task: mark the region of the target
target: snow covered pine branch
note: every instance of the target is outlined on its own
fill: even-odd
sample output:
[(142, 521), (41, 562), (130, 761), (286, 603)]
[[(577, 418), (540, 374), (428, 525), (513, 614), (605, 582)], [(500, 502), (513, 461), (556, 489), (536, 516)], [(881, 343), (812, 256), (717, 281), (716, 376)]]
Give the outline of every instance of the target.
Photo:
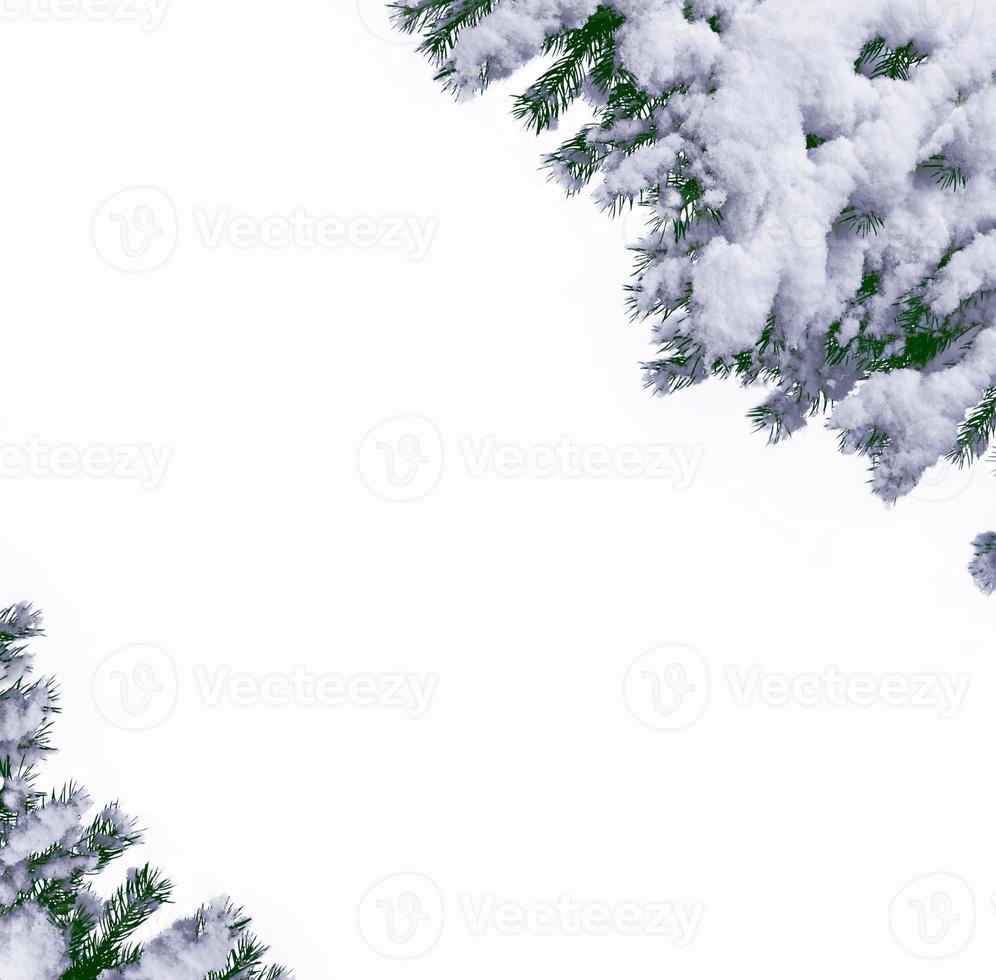
[(146, 943), (135, 942), (134, 934), (169, 898), (171, 883), (149, 865), (131, 870), (123, 883), (105, 899), (92, 890), (91, 879), (142, 838), (133, 821), (113, 804), (88, 817), (90, 802), (84, 790), (73, 783), (52, 794), (35, 790), (37, 767), (51, 749), (48, 734), (57, 709), (55, 687), (49, 678), (30, 679), (33, 658), (23, 642), (42, 633), (40, 614), (23, 603), (0, 611), (0, 979), (5, 980), (292, 980), (283, 968), (262, 965), (267, 950), (248, 929), (250, 920), (224, 897), (177, 921)]
[[(967, 467), (985, 453), (996, 431), (996, 92), (996, 3), (980, 0), (616, 0), (418, 0), (394, 5), (400, 28), (419, 34), (447, 89), (467, 97), (542, 55), (547, 67), (515, 102), (515, 113), (538, 133), (551, 128), (578, 97), (593, 105), (596, 119), (547, 157), (547, 165), (571, 194), (596, 180), (595, 198), (607, 210), (639, 203), (649, 215), (629, 298), (634, 316), (650, 319), (659, 356), (645, 366), (647, 384), (664, 394), (717, 375), (768, 386), (768, 397), (750, 415), (773, 442), (791, 434), (814, 415), (827, 413), (845, 451), (869, 456), (873, 491), (890, 502), (912, 489), (927, 468), (943, 457)], [(981, 589), (996, 589), (996, 533), (977, 537), (971, 571)]]

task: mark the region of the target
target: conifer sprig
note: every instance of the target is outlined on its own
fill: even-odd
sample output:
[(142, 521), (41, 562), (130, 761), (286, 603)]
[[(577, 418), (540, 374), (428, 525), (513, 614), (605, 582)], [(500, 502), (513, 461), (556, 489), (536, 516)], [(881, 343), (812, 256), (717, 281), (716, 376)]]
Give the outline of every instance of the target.
[[(774, 46), (756, 44), (764, 17), (792, 17), (794, 13), (745, 0), (725, 0), (720, 14), (708, 0), (615, 0), (563, 12), (543, 4), (425, 0), (405, 9), (409, 30), (420, 26), (452, 89), (485, 88), (496, 74), (506, 77), (532, 57), (547, 55), (547, 65), (515, 101), (513, 112), (538, 134), (555, 127), (571, 104), (584, 99), (594, 118), (544, 159), (549, 173), (574, 195), (600, 178), (596, 202), (610, 213), (640, 205), (648, 216), (645, 234), (633, 247), (637, 262), (626, 300), (632, 317), (649, 322), (658, 351), (643, 367), (647, 387), (666, 394), (715, 376), (774, 387), (749, 417), (773, 442), (792, 434), (814, 416), (829, 415), (843, 450), (868, 456), (874, 491), (890, 501), (913, 487), (933, 457), (971, 463), (996, 439), (996, 364), (991, 364), (996, 311), (990, 260), (991, 208), (980, 198), (996, 179), (996, 168), (966, 133), (988, 139), (996, 127), (992, 88), (996, 67), (968, 34), (911, 22), (910, 37), (897, 36), (894, 0), (868, 0), (873, 35), (849, 55), (854, 36), (821, 52), (790, 50), (766, 80), (764, 59), (778, 56)], [(918, 111), (932, 150), (914, 163), (897, 129)], [(889, 399), (907, 400), (922, 385), (929, 426), (917, 421), (917, 406), (891, 411)], [(951, 75), (956, 47), (972, 67), (957, 63), (958, 91), (936, 82)], [(996, 33), (996, 10), (977, 11), (977, 29)], [(474, 36), (462, 50), (457, 17), (468, 16)], [(830, 34), (837, 28), (832, 10), (814, 9)], [(964, 405), (967, 376), (978, 402)], [(797, 224), (816, 238), (796, 239)]]
[[(184, 944), (201, 944), (197, 961), (217, 964), (203, 975), (203, 980), (291, 980), (284, 967), (263, 965), (268, 949), (251, 933), (249, 916), (230, 905), (212, 906), (212, 929), (207, 928), (206, 912), (198, 913), (206, 928), (187, 929), (183, 920), (173, 925), (166, 945), (159, 936), (146, 943), (136, 942), (136, 934), (170, 898), (171, 882), (149, 864), (131, 870), (124, 882), (103, 899), (93, 886), (106, 867), (143, 839), (141, 833), (115, 802), (87, 820), (90, 801), (82, 787), (72, 782), (50, 793), (35, 789), (38, 764), (52, 748), (48, 740), (53, 715), (58, 711), (56, 686), (48, 679), (30, 680), (33, 664), (26, 640), (42, 635), (41, 615), (25, 602), (0, 610), (0, 972), (3, 980), (16, 980), (15, 971), (23, 965), (24, 975), (38, 976), (36, 960), (43, 956), (48, 976), (62, 980), (123, 980), (165, 976), (162, 957), (175, 957)], [(150, 974), (141, 972), (149, 954), (158, 959)], [(187, 971), (181, 980), (202, 980)]]

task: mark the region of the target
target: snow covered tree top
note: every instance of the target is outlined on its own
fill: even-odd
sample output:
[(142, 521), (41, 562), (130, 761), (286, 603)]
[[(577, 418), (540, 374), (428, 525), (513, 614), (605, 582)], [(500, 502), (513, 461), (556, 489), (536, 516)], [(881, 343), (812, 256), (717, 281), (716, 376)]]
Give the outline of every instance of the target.
[(463, 97), (539, 58), (541, 75), (516, 101), (515, 112), (537, 131), (552, 129), (575, 98), (590, 102), (596, 118), (548, 157), (547, 165), (572, 194), (591, 183), (602, 207), (644, 206), (648, 222), (630, 295), (634, 315), (650, 319), (660, 354), (646, 365), (646, 382), (663, 394), (718, 374), (772, 387), (752, 419), (775, 440), (798, 430), (811, 415), (828, 411), (844, 450), (869, 454), (874, 492), (891, 501), (904, 493), (943, 455), (968, 465), (987, 449), (996, 426), (996, 340), (992, 292), (996, 271), (996, 4), (970, 0), (689, 0), (417, 0), (395, 6), (401, 28), (419, 33), (442, 82)]

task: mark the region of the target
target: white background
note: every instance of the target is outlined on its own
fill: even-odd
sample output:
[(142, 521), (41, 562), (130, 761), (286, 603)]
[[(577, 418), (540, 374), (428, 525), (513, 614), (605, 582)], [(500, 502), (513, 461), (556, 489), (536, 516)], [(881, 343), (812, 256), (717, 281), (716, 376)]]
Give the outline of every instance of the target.
[[(542, 148), (507, 113), (520, 79), (469, 105), (452, 105), (408, 43), (391, 40), (377, 4), (353, 0), (173, 0), (157, 29), (69, 0), (54, 8), (7, 0), (0, 29), (4, 166), (0, 236), (4, 303), (0, 416), (3, 601), (31, 598), (48, 613), (40, 663), (60, 678), (64, 702), (46, 782), (81, 779), (99, 802), (117, 798), (150, 829), (143, 853), (175, 880), (177, 913), (225, 891), (248, 907), (262, 935), (303, 980), (521, 976), (718, 977), (762, 969), (767, 977), (984, 977), (996, 952), (996, 841), (991, 751), (996, 730), (995, 601), (977, 595), (965, 570), (972, 535), (996, 527), (990, 474), (932, 474), (931, 486), (889, 510), (870, 497), (862, 461), (842, 457), (818, 422), (787, 445), (768, 449), (743, 416), (762, 394), (715, 382), (660, 402), (640, 388), (648, 330), (625, 319), (626, 232), (583, 199), (566, 202), (537, 167)], [(327, 680), (414, 674), (437, 685), (422, 717), (392, 704), (314, 704), (277, 686), (296, 671)], [(226, 216), (281, 217), (295, 212), (343, 221), (350, 242), (212, 243), (202, 232)], [(559, 442), (638, 460), (693, 459), (693, 480), (546, 466)], [(599, 910), (670, 903), (702, 914), (692, 937), (595, 929)], [(888, 701), (886, 683), (918, 684), (967, 683), (961, 707)], [(380, 246), (397, 216), (433, 231), (427, 254)], [(588, 930), (545, 925), (543, 906), (565, 897), (588, 911)], [(653, 714), (653, 675), (672, 683), (691, 683), (679, 715)], [(391, 943), (383, 924), (402, 891), (397, 921), (421, 902), (411, 943)], [(169, 456), (158, 486), (122, 462), (133, 451)], [(405, 465), (419, 436), (412, 484), (390, 483), (386, 452)], [(843, 704), (819, 688), (833, 669), (856, 687)], [(734, 679), (776, 675), (744, 696)], [(513, 917), (476, 923), (473, 912), (495, 908)], [(413, 503), (391, 501), (414, 486), (428, 491)], [(140, 246), (121, 251), (122, 219)]]

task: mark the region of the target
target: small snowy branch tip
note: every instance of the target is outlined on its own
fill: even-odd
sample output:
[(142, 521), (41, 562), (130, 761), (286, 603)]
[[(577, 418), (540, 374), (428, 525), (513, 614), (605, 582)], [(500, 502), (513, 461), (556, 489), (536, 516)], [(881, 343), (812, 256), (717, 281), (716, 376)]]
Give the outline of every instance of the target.
[[(822, 414), (839, 434), (842, 451), (868, 456), (873, 492), (892, 502), (915, 486), (927, 468), (943, 458), (968, 467), (989, 449), (996, 427), (996, 3), (909, 0), (582, 0), (416, 0), (393, 5), (400, 29), (417, 34), (442, 83), (462, 98), (540, 58), (547, 67), (516, 101), (513, 111), (537, 132), (553, 130), (569, 105), (581, 99), (592, 107), (593, 120), (546, 157), (550, 172), (573, 194), (589, 186), (604, 209), (640, 206), (648, 216), (628, 297), (633, 315), (649, 321), (658, 353), (645, 366), (646, 384), (662, 395), (717, 375), (768, 386), (767, 396), (750, 417), (775, 442)], [(976, 559), (971, 564), (978, 584), (987, 590)]]
[(146, 943), (135, 941), (135, 933), (170, 899), (171, 883), (150, 866), (130, 869), (123, 884), (104, 897), (93, 887), (96, 876), (142, 838), (133, 820), (113, 804), (94, 813), (84, 789), (71, 783), (55, 794), (35, 789), (37, 768), (51, 750), (48, 733), (57, 710), (55, 684), (48, 678), (31, 680), (33, 657), (25, 642), (41, 634), (41, 614), (25, 602), (0, 610), (0, 979), (5, 980), (292, 980), (282, 967), (263, 965), (267, 950), (249, 930), (250, 920), (224, 897), (204, 906), (191, 917), (178, 920)]

